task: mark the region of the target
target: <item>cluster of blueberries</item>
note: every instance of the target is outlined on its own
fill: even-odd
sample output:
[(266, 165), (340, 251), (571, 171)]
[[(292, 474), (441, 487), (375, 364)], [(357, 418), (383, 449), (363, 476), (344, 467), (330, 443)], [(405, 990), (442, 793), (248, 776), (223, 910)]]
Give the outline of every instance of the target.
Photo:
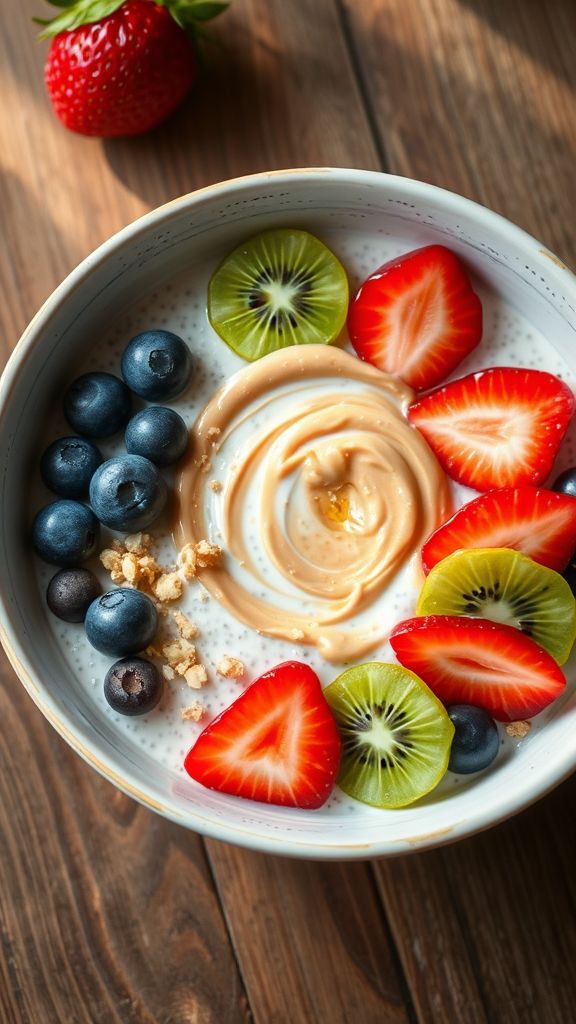
[[(39, 470), (45, 485), (59, 497), (39, 510), (32, 525), (32, 543), (40, 559), (62, 568), (49, 583), (46, 596), (49, 609), (64, 622), (84, 622), (88, 641), (100, 652), (119, 658), (106, 675), (104, 693), (110, 705), (123, 714), (142, 714), (152, 709), (160, 700), (163, 682), (155, 666), (145, 659), (133, 656), (150, 645), (158, 627), (155, 604), (144, 594), (131, 588), (118, 588), (102, 595), (96, 575), (80, 565), (95, 554), (99, 541), (100, 524), (126, 533), (148, 528), (164, 510), (168, 490), (159, 470), (180, 460), (189, 442), (185, 421), (173, 409), (159, 405), (148, 406), (132, 416), (133, 394), (152, 402), (173, 399), (188, 386), (193, 369), (191, 353), (183, 340), (170, 331), (152, 330), (137, 335), (126, 346), (121, 359), (121, 379), (109, 373), (95, 372), (76, 378), (62, 400), (65, 417), (76, 435), (57, 439), (43, 452)], [(105, 460), (93, 440), (109, 438), (123, 429), (127, 454)]]

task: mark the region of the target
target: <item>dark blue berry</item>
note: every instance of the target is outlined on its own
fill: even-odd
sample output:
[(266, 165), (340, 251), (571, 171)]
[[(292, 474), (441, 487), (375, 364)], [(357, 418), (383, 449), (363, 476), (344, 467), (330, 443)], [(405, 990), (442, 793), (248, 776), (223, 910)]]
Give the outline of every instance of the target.
[(99, 467), (94, 475), (90, 484), (90, 503), (99, 520), (110, 528), (123, 531), (144, 529), (153, 523), (162, 512), (166, 502), (167, 494), (166, 484), (155, 466), (147, 459), (137, 455), (123, 455), (108, 460)]
[(454, 705), (446, 709), (455, 729), (450, 755), (449, 770), (458, 774), (467, 774), (481, 771), (490, 765), (497, 755), (499, 747), (499, 736), (496, 724), (484, 709), (470, 705)]
[(101, 588), (99, 582), (93, 573), (86, 569), (78, 568), (60, 570), (51, 580), (48, 586), (46, 596), (47, 603), (53, 614), (64, 621), (72, 623), (79, 623), (84, 621), (88, 607), (101, 594)]
[(102, 454), (93, 443), (85, 438), (77, 437), (65, 437), (55, 440), (43, 453), (40, 463), (40, 472), (45, 485), (56, 494), (69, 498), (82, 498), (87, 495), (91, 478), (102, 461)]
[(552, 488), (555, 491), (571, 496), (576, 497), (576, 467), (572, 467), (564, 471), (555, 481)]
[(104, 696), (111, 707), (121, 714), (133, 716), (145, 714), (153, 709), (158, 703), (162, 694), (162, 680), (155, 666), (145, 659), (133, 657), (119, 660), (109, 669), (104, 682)]
[(121, 370), (123, 378), (132, 391), (147, 400), (154, 401), (174, 398), (186, 388), (192, 374), (192, 359), (189, 348), (181, 338), (171, 332), (163, 330), (152, 330), (140, 334), (131, 339), (123, 353), (121, 363)]
[(95, 438), (108, 438), (124, 428), (131, 415), (132, 409), (132, 397), (126, 384), (116, 376), (101, 372), (87, 373), (76, 379), (65, 394), (63, 403), (64, 413), (71, 426), (80, 434)]
[(119, 588), (110, 591), (92, 602), (87, 611), (85, 622), (86, 635), (89, 641), (98, 651), (111, 656), (122, 657), (134, 654), (145, 649), (153, 640), (157, 629), (158, 619), (155, 606), (149, 597), (137, 590), (129, 588)]
[(99, 535), (99, 524), (97, 518), (89, 507), (79, 502), (70, 500), (58, 500), (47, 505), (38, 512), (32, 525), (32, 541), (38, 555), (46, 562), (65, 567), (76, 566), (91, 557), (96, 551)]
[(159, 406), (150, 406), (135, 415), (128, 423), (125, 434), (125, 444), (128, 452), (146, 457), (159, 467), (167, 466), (173, 464), (183, 455), (188, 443), (188, 431), (185, 423), (181, 416), (170, 408)]

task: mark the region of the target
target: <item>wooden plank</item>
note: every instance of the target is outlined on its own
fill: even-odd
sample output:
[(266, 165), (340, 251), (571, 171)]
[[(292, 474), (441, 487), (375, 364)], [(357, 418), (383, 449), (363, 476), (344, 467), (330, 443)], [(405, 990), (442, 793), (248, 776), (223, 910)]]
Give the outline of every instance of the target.
[(479, 1024), (496, 1021), (500, 1024), (561, 1024), (574, 1019), (576, 988), (573, 966), (576, 955), (576, 889), (573, 866), (576, 830), (572, 809), (576, 795), (576, 780), (571, 780), (534, 808), (493, 831), (446, 849), (376, 865), (375, 872), (420, 1021), (427, 1022), (457, 1021), (461, 1024)]
[(249, 1020), (246, 1000), (200, 839), (146, 811), (96, 775), (75, 756), (36, 711), (2, 659), (0, 754), (0, 916), (2, 938), (0, 961), (0, 1018), (3, 1022), (61, 1024), (153, 1024), (156, 1020), (176, 1024), (240, 1024)]
[(545, 4), (495, 0), (375, 0), (367, 5), (341, 0), (372, 116), (387, 156), (388, 170), (441, 185), (492, 207), (536, 235), (566, 260), (576, 263), (574, 220), (574, 163), (576, 156), (576, 135), (574, 131), (576, 75), (576, 12), (572, 0), (552, 0)]
[(292, 861), (248, 852), (208, 840), (207, 848), (215, 873), (222, 902), (226, 910), (249, 997), (257, 1024), (284, 1024), (290, 1022), (330, 1022), (334, 1024), (405, 1024), (410, 1021), (387, 932), (382, 919), (379, 899), (366, 865)]
[[(557, 0), (545, 5), (489, 0), (377, 0), (367, 6), (343, 0), (343, 9), (372, 116), (390, 171), (427, 180), (487, 204), (531, 231), (566, 260), (576, 263), (576, 226), (574, 176), (576, 101), (576, 20), (572, 0)], [(574, 1017), (576, 986), (572, 969), (575, 948), (573, 863), (574, 823), (564, 810), (572, 805), (576, 790), (572, 780), (537, 807), (495, 831), (441, 851), (373, 865), (420, 1022), (487, 1024), (560, 1024)]]

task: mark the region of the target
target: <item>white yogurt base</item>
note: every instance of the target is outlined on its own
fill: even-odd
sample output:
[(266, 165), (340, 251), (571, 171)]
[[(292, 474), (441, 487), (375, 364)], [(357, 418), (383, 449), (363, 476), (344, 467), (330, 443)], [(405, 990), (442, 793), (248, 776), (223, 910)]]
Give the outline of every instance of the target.
[[(199, 626), (198, 648), (211, 683), (199, 692), (189, 689), (183, 681), (167, 683), (161, 704), (153, 713), (136, 719), (117, 715), (104, 700), (101, 683), (113, 659), (98, 654), (85, 639), (83, 627), (62, 623), (45, 610), (53, 638), (81, 686), (113, 722), (121, 744), (145, 749), (151, 758), (174, 772), (184, 774), (181, 761), (206, 722), (239, 695), (244, 685), (275, 665), (289, 659), (304, 660), (314, 668), (325, 685), (344, 668), (327, 664), (313, 648), (263, 637), (247, 629), (228, 614), (198, 583), (190, 584), (179, 607)], [(212, 253), (204, 265), (187, 267), (178, 278), (163, 285), (112, 323), (109, 335), (87, 355), (86, 360), (74, 368), (74, 375), (95, 370), (119, 373), (120, 353), (134, 334), (157, 326), (173, 331), (185, 339), (195, 356), (196, 374), (187, 395), (170, 403), (190, 425), (218, 386), (246, 364), (215, 335), (206, 318), (207, 282), (222, 253)], [(484, 338), (477, 350), (455, 371), (454, 377), (491, 365), (506, 365), (548, 370), (576, 389), (576, 375), (554, 349), (552, 344), (523, 317), (522, 313), (477, 286), (484, 308)], [(382, 263), (414, 247), (400, 239), (362, 233), (357, 229), (322, 233), (322, 239), (339, 257), (350, 274), (351, 290)], [(415, 568), (408, 564), (383, 595), (379, 611), (390, 626), (413, 614), (418, 591)], [(217, 663), (226, 654), (239, 658), (246, 664), (246, 676), (242, 683), (221, 679), (214, 670)], [(336, 788), (326, 808), (372, 816), (383, 813), (349, 799)], [(176, 552), (166, 530), (159, 524), (150, 531), (159, 538), (158, 559), (168, 565), (175, 563)], [(52, 439), (72, 432), (60, 413), (43, 430), (39, 452)], [(576, 430), (574, 426), (563, 444), (556, 471), (576, 463)], [(199, 698), (207, 710), (201, 726), (181, 719), (181, 709)], [(474, 776), (460, 780), (449, 772), (435, 793), (449, 792), (455, 785), (474, 785)], [(533, 730), (522, 743), (526, 743), (562, 705), (563, 698), (533, 721)], [(39, 588), (43, 593), (55, 569), (36, 561)], [(124, 451), (120, 438), (98, 444), (106, 458)], [(396, 661), (387, 641), (370, 656), (370, 660)], [(54, 497), (37, 482), (33, 494), (34, 509)], [(454, 484), (456, 506), (476, 493)], [(110, 586), (109, 576), (94, 559), (93, 568), (106, 588)], [(511, 741), (501, 729), (503, 744), (510, 755), (518, 741)], [(115, 535), (103, 529), (101, 548)], [(209, 539), (218, 542), (217, 525)], [(575, 671), (568, 669), (569, 690)], [(498, 772), (498, 761), (487, 771)]]

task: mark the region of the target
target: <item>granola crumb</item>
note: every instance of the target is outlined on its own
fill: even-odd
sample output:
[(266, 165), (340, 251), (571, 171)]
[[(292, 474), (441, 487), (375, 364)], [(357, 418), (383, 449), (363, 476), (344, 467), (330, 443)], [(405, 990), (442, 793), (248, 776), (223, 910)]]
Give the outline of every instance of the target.
[(216, 493), (218, 493), (222, 491), (222, 485), (220, 481), (216, 480), (212, 480), (209, 485), (212, 491)]
[(117, 539), (113, 539), (111, 543), (111, 549), (120, 554), (124, 554), (125, 548), (121, 541)]
[(201, 540), (195, 546), (195, 550), (198, 568), (211, 568), (219, 563), (222, 555), (222, 549), (217, 545), (211, 543), (206, 540)]
[(207, 683), (208, 679), (207, 673), (205, 667), (200, 664), (195, 664), (187, 669), (184, 674), (185, 680), (189, 687), (196, 689), (200, 689)]
[(172, 613), (172, 618), (181, 637), (186, 640), (192, 640), (198, 635), (199, 631), (197, 626), (182, 612), (178, 610)]
[(508, 736), (521, 739), (527, 736), (531, 728), (531, 721), (518, 721), (509, 723), (505, 726), (505, 730)]
[(197, 573), (197, 557), (195, 545), (188, 543), (180, 550), (178, 557), (178, 566), (182, 569), (185, 579), (189, 581), (195, 578)]
[(218, 674), (226, 678), (239, 679), (245, 674), (245, 667), (242, 661), (236, 658), (229, 656), (224, 656), (219, 662), (216, 667)]
[(170, 681), (174, 679), (176, 674), (173, 668), (168, 664), (166, 663), (162, 665), (161, 671), (163, 675), (166, 680)]
[(172, 602), (181, 598), (183, 590), (183, 583), (181, 578), (177, 572), (172, 572), (168, 573), (164, 573), (158, 577), (153, 586), (153, 592), (160, 602)]
[(208, 440), (213, 443), (220, 437), (221, 432), (221, 428), (215, 427), (210, 427), (207, 431), (206, 435)]
[(160, 651), (153, 645), (149, 645), (145, 650), (144, 653), (147, 657), (160, 659), (162, 656)]
[(198, 723), (202, 718), (204, 714), (204, 706), (199, 702), (196, 702), (181, 710), (182, 720), (190, 720)]
[(162, 657), (174, 668), (186, 660), (190, 666), (196, 662), (196, 647), (181, 637), (180, 639), (168, 641), (162, 645)]
[(138, 559), (136, 555), (132, 553), (126, 553), (121, 560), (121, 570), (126, 581), (135, 585), (138, 577)]
[(124, 544), (126, 551), (139, 556), (148, 554), (152, 545), (152, 535), (145, 533), (140, 532), (125, 536)]

